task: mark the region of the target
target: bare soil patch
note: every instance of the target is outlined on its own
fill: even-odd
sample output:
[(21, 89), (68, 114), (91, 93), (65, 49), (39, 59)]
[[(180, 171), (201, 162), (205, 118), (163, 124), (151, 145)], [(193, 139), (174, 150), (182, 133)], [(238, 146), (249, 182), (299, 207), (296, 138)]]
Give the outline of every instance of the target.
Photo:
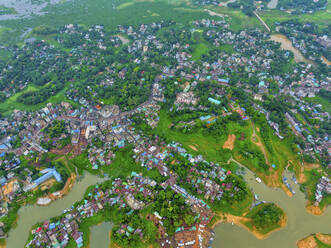
[(325, 209), (326, 208), (322, 209), (318, 206), (312, 205), (312, 204), (308, 202), (307, 206), (306, 207), (307, 212), (313, 215), (319, 216), (323, 215)]
[(301, 240), (297, 242), (297, 244), (298, 248), (317, 248), (317, 243), (314, 237), (315, 236), (308, 236), (308, 237)]
[(195, 147), (197, 146), (191, 145), (189, 145), (190, 148), (195, 151), (197, 151), (199, 150)]
[(307, 170), (309, 170), (316, 169), (320, 167), (320, 164), (314, 163), (306, 163), (305, 161), (304, 166)]
[(328, 245), (331, 245), (331, 235), (321, 234), (322, 233), (317, 233), (316, 236), (316, 238), (320, 240), (322, 242)]
[(228, 149), (233, 150), (234, 146), (234, 144), (236, 137), (234, 134), (230, 134), (228, 137), (228, 138), (225, 142), (223, 146), (223, 149)]

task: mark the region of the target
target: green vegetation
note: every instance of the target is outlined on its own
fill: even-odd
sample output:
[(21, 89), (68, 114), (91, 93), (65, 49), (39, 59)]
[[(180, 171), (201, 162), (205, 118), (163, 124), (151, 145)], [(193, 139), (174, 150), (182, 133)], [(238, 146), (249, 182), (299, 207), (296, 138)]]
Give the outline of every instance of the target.
[(112, 162), (111, 165), (106, 165), (101, 167), (101, 170), (105, 173), (114, 178), (120, 177), (123, 178), (130, 175), (132, 171), (134, 171), (138, 173), (140, 172), (144, 172), (147, 170), (135, 162), (132, 156), (134, 154), (132, 150), (132, 147), (133, 146), (129, 145), (121, 149), (118, 149), (115, 153), (115, 157)]
[(253, 228), (257, 230), (261, 234), (265, 235), (274, 230), (282, 226), (281, 225), (280, 223), (285, 216), (285, 214), (279, 207), (272, 203), (271, 204), (267, 203), (269, 204), (261, 204), (258, 206), (252, 209), (245, 217), (249, 218), (253, 221), (245, 224), (247, 226), (251, 229)]
[[(118, 25), (136, 25), (142, 23), (150, 23), (162, 20), (173, 20), (183, 23), (195, 19), (208, 17), (208, 13), (201, 11), (184, 11), (177, 7), (188, 7), (183, 3), (172, 5), (165, 1), (131, 2), (122, 2), (118, 5), (113, 1), (103, 0), (99, 0), (96, 2), (92, 0), (84, 0), (74, 4), (72, 2), (66, 1), (59, 4), (53, 5), (47, 8), (47, 13), (41, 16), (34, 16), (28, 19), (25, 19), (23, 23), (17, 20), (12, 20), (0, 21), (1, 24), (16, 31), (16, 35), (1, 37), (3, 42), (11, 42), (18, 41), (20, 32), (28, 28), (33, 28), (41, 25), (45, 25), (51, 28), (58, 28), (69, 23), (75, 23), (87, 25), (90, 25), (102, 23), (109, 29), (113, 29)], [(153, 15), (153, 13), (158, 13), (158, 15)]]
[(14, 8), (9, 8), (2, 5), (0, 5), (0, 17), (1, 15), (16, 14), (16, 12)]

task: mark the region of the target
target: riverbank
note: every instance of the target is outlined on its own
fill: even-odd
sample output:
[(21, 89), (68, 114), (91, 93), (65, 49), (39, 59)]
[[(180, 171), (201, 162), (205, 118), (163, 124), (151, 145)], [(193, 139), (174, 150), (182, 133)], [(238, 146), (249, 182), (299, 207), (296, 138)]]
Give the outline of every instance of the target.
[(297, 62), (304, 62), (310, 64), (314, 64), (314, 62), (310, 60), (305, 58), (299, 50), (292, 45), (292, 43), (285, 35), (281, 34), (272, 34), (270, 40), (281, 43), (281, 47), (283, 50), (287, 50), (291, 51), (294, 55), (294, 60)]
[(318, 233), (309, 236), (297, 242), (297, 247), (300, 248), (316, 248), (321, 247), (318, 245), (318, 241), (326, 245), (331, 246), (331, 235), (327, 234)]
[(67, 180), (62, 190), (57, 192), (51, 193), (46, 197), (42, 197), (38, 198), (37, 203), (37, 205), (42, 206), (46, 206), (50, 205), (53, 201), (60, 199), (65, 196), (69, 193), (74, 184), (76, 179), (76, 175), (75, 173), (71, 173), (71, 175)]
[(255, 236), (257, 239), (262, 240), (267, 238), (273, 233), (285, 227), (286, 227), (287, 221), (287, 217), (285, 213), (284, 214), (283, 218), (281, 219), (279, 223), (279, 227), (276, 228), (264, 234), (258, 231), (254, 228), (252, 229), (245, 225), (244, 223), (246, 222), (250, 222), (252, 220), (249, 218), (247, 218), (243, 216), (236, 216), (229, 214), (225, 214), (221, 213), (218, 216), (221, 218), (215, 222), (212, 226), (211, 228), (213, 229), (219, 224), (225, 223), (229, 223), (234, 224), (246, 230)]
[(317, 216), (321, 216), (325, 213), (326, 207), (325, 205), (324, 208), (321, 209), (319, 206), (312, 205), (308, 200), (306, 207), (306, 211), (310, 214)]
[(6, 248), (6, 240), (2, 240), (0, 243), (0, 248)]

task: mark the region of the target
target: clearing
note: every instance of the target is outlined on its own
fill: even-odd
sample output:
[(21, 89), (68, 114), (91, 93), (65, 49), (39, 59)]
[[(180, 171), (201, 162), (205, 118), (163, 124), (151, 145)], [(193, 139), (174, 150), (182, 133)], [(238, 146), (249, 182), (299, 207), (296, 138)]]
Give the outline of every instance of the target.
[(225, 142), (223, 146), (223, 149), (228, 149), (233, 150), (234, 146), (234, 143), (236, 139), (236, 136), (233, 134), (229, 134), (228, 138)]

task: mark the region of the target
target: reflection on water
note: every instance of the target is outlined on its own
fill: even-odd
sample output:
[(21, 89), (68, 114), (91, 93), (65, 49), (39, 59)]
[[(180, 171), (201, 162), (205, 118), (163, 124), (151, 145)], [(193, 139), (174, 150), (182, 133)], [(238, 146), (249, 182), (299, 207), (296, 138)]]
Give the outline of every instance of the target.
[(44, 206), (30, 205), (24, 206), (18, 211), (19, 217), (17, 227), (11, 230), (8, 237), (7, 242), (7, 248), (22, 248), (27, 241), (29, 234), (29, 232), (33, 225), (39, 222), (42, 222), (51, 218), (58, 216), (62, 214), (64, 209), (70, 208), (75, 202), (82, 199), (87, 188), (91, 185), (104, 181), (105, 180), (98, 177), (86, 172), (82, 180), (75, 183), (68, 195), (52, 203), (48, 206)]
[[(299, 186), (291, 182), (291, 186), (297, 193), (290, 199), (282, 190), (270, 188), (263, 184), (258, 184), (255, 180), (254, 174), (249, 171), (245, 176), (245, 179), (254, 192), (259, 195), (260, 199), (269, 202), (273, 202), (282, 208), (288, 216), (287, 226), (284, 228), (271, 234), (266, 240), (258, 240), (250, 233), (244, 229), (234, 225), (228, 224), (220, 224), (215, 227), (215, 239), (212, 247), (231, 248), (291, 248), (295, 248), (297, 241), (313, 233), (319, 232), (326, 233), (330, 233), (331, 229), (331, 209), (328, 207), (323, 216), (314, 216), (305, 211), (306, 200), (304, 194), (299, 190)], [(289, 179), (292, 175), (286, 175)]]

